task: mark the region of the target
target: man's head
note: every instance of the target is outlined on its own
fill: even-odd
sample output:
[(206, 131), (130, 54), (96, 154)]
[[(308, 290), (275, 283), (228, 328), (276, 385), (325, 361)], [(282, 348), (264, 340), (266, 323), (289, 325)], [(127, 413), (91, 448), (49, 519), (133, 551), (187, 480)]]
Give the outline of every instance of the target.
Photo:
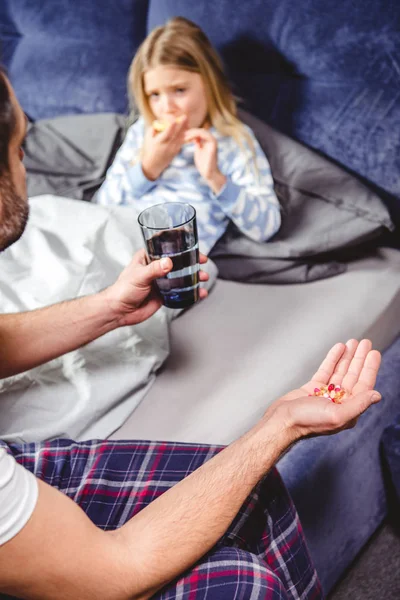
[(26, 187), (26, 175), (23, 163), (23, 154), (22, 146), (26, 133), (26, 118), (16, 98), (13, 90), (4, 72), (0, 66), (0, 252), (19, 239), (23, 232), (26, 224), (29, 212)]

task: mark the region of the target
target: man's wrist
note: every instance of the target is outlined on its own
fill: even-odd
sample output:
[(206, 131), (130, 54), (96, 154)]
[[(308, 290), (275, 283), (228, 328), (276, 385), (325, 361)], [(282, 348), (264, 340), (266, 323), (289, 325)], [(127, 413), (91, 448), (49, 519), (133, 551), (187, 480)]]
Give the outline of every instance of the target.
[(292, 444), (299, 439), (294, 428), (286, 418), (285, 411), (272, 406), (265, 414), (263, 418), (247, 433), (238, 441), (248, 445), (257, 460), (263, 471), (266, 472), (271, 468)]
[(109, 332), (115, 329), (122, 325), (125, 314), (121, 307), (121, 303), (117, 300), (113, 291), (113, 285), (93, 295), (98, 305), (98, 310), (101, 312)]
[(279, 438), (285, 447), (284, 450), (302, 437), (299, 429), (293, 419), (289, 409), (290, 401), (279, 401), (272, 404), (267, 410), (263, 418), (271, 422), (273, 427), (277, 430)]

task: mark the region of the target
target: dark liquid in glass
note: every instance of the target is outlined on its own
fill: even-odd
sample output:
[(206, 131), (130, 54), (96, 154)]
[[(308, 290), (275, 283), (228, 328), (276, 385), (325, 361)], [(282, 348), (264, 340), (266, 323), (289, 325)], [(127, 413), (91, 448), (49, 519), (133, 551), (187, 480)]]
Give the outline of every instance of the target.
[(194, 233), (183, 229), (175, 229), (160, 232), (147, 240), (147, 249), (150, 260), (155, 260), (167, 256), (173, 261), (173, 268), (167, 277), (161, 278), (156, 280), (164, 305), (171, 308), (184, 308), (196, 302), (199, 297), (199, 253), (198, 244)]

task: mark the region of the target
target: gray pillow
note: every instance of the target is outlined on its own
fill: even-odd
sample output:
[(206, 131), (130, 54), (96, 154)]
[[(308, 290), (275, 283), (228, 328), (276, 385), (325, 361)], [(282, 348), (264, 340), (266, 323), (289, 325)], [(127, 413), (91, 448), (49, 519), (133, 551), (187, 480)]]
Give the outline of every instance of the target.
[(24, 147), (25, 151), (25, 163), (27, 174), (28, 193), (30, 197), (46, 194), (50, 194), (82, 200), (90, 200), (101, 184), (118, 148), (122, 141), (126, 118), (122, 115), (112, 113), (70, 115), (40, 120), (30, 125)]
[(240, 118), (252, 128), (270, 163), (276, 191), (282, 206), (282, 227), (272, 240), (266, 243), (257, 243), (244, 236), (232, 225), (216, 246), (211, 254), (219, 269), (219, 276), (223, 278), (251, 282), (285, 282), (289, 283), (313, 280), (331, 276), (341, 272), (346, 268), (344, 264), (337, 262), (336, 258), (345, 256), (346, 251), (360, 246), (367, 241), (376, 238), (385, 229), (392, 230), (394, 226), (384, 202), (372, 191), (346, 171), (309, 148), (283, 134), (246, 112), (240, 110)]

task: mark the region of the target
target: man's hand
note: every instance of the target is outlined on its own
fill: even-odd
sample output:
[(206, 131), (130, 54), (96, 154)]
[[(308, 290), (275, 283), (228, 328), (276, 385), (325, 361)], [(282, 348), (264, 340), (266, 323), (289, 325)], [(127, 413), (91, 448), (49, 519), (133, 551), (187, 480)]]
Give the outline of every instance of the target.
[[(83, 346), (118, 327), (140, 323), (154, 314), (162, 304), (161, 300), (152, 284), (156, 278), (163, 277), (172, 269), (172, 260), (166, 258), (147, 264), (144, 248), (135, 254), (131, 262), (120, 275), (116, 282), (104, 291), (32, 311), (0, 316), (0, 378), (8, 377), (35, 367)], [(204, 282), (208, 280), (208, 275), (200, 270), (199, 279)], [(201, 288), (200, 299), (207, 297), (207, 291)], [(208, 259), (200, 253), (200, 263), (204, 264)]]
[[(352, 427), (357, 423), (357, 418), (373, 404), (378, 402), (381, 398), (379, 393), (374, 391), (374, 387), (381, 360), (380, 352), (372, 349), (371, 341), (365, 339), (360, 342), (353, 339), (344, 344), (340, 343), (333, 346), (310, 381), (300, 388), (290, 392), (278, 400), (267, 411), (263, 419), (278, 417), (290, 430), (294, 441), (306, 436), (313, 435), (335, 433), (343, 429)], [(341, 386), (346, 392), (340, 403), (335, 403), (329, 398), (314, 396), (314, 389), (331, 383)]]
[[(103, 292), (116, 315), (119, 326), (137, 324), (152, 316), (162, 305), (161, 299), (153, 284), (155, 279), (163, 277), (171, 270), (173, 265), (170, 258), (164, 258), (148, 263), (144, 249), (137, 252), (130, 263), (120, 275), (116, 282)], [(200, 271), (200, 281), (205, 282), (209, 277), (207, 273)], [(205, 289), (200, 288), (200, 298), (204, 299), (208, 293)], [(207, 257), (200, 253), (200, 264), (207, 263)]]
[[(230, 525), (250, 492), (292, 442), (302, 436), (337, 431), (354, 423), (354, 419), (374, 402), (371, 396), (380, 361), (379, 353), (371, 349), (371, 341), (350, 341), (333, 347), (310, 382), (286, 395), (272, 405), (258, 425), (153, 501), (117, 530), (105, 532), (97, 528), (68, 497), (40, 481), (39, 500), (32, 516), (21, 532), (0, 548), (0, 590), (19, 597), (65, 600), (78, 597), (83, 600), (96, 597), (149, 598), (195, 563), (215, 545)], [(158, 267), (147, 266), (139, 254), (121, 276), (120, 292), (135, 316), (138, 286), (144, 290), (143, 303), (148, 298), (151, 282)], [(308, 396), (314, 389), (333, 381), (348, 391), (341, 404), (334, 404), (330, 399)]]

